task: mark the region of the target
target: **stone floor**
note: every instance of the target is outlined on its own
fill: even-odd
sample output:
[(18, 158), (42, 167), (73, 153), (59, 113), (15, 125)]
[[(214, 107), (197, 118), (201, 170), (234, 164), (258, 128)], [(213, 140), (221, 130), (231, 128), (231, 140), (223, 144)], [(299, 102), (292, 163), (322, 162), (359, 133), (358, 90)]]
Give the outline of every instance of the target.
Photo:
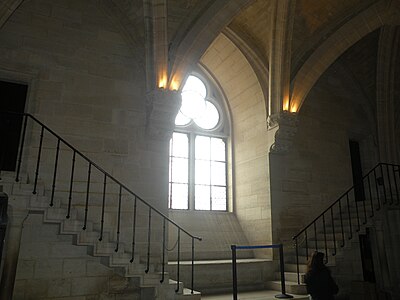
[[(274, 297), (280, 293), (276, 291), (266, 290), (264, 291), (246, 292), (238, 294), (238, 300), (267, 300), (278, 299)], [(222, 294), (220, 295), (210, 295), (202, 296), (201, 300), (232, 300), (233, 298), (232, 294)], [(295, 297), (292, 299), (305, 300), (309, 300), (309, 296), (301, 295), (291, 295)]]

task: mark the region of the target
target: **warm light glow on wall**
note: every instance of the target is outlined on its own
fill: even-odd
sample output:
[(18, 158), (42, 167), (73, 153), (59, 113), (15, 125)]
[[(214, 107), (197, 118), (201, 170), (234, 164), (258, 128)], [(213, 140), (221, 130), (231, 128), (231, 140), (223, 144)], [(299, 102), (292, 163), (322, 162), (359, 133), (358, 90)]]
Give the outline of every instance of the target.
[(288, 111), (289, 109), (289, 99), (287, 98), (285, 98), (283, 102), (283, 109), (284, 111)]
[(179, 84), (176, 80), (172, 80), (172, 81), (169, 88), (170, 90), (177, 91), (179, 87)]
[(162, 75), (161, 77), (160, 75), (158, 82), (158, 87), (160, 88), (164, 88), (162, 89), (166, 88), (167, 84), (167, 79), (166, 75)]
[(290, 112), (295, 113), (298, 111), (298, 105), (295, 103), (293, 103), (290, 108)]

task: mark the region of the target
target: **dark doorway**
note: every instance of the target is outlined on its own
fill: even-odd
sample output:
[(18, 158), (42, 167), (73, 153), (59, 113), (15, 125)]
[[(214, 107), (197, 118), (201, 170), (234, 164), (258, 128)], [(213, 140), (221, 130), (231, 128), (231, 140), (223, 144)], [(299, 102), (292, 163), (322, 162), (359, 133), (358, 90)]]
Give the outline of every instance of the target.
[(15, 171), (22, 124), (22, 115), (13, 114), (9, 114), (9, 112), (18, 113), (22, 113), (24, 112), (28, 86), (23, 84), (19, 84), (10, 82), (0, 81), (0, 170), (9, 171)]
[(354, 187), (354, 192), (355, 200), (358, 201), (364, 201), (365, 197), (363, 182), (362, 177), (363, 179), (363, 174), (360, 155), (359, 147), (359, 143), (356, 141), (350, 140), (349, 143), (351, 160), (352, 170), (353, 183)]
[(376, 282), (373, 263), (373, 258), (371, 246), (370, 233), (369, 229), (367, 227), (366, 232), (366, 234), (359, 235), (360, 243), (360, 247), (362, 263), (364, 281), (374, 283)]

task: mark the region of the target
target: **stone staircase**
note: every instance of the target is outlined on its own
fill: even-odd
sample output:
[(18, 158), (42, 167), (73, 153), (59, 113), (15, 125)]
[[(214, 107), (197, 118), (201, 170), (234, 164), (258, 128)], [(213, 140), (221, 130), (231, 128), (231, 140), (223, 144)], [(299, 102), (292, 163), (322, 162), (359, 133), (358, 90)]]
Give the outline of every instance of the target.
[[(2, 190), (9, 195), (9, 206), (18, 203), (16, 208), (20, 210), (25, 208), (29, 213), (42, 214), (43, 224), (57, 224), (59, 227), (59, 235), (69, 235), (73, 237), (74, 245), (86, 247), (89, 255), (100, 258), (100, 263), (114, 270), (115, 274), (127, 278), (131, 278), (135, 280), (141, 289), (148, 290), (143, 299), (164, 299), (168, 300), (195, 299), (201, 299), (200, 292), (190, 290), (184, 287), (182, 282), (178, 283), (170, 278), (169, 274), (165, 271), (163, 283), (160, 282), (162, 275), (160, 263), (160, 258), (155, 254), (150, 257), (153, 261), (146, 266), (146, 259), (141, 255), (135, 253), (133, 262), (130, 262), (132, 257), (131, 245), (126, 242), (121, 240), (116, 251), (116, 244), (115, 229), (113, 225), (105, 226), (103, 232), (101, 241), (99, 241), (101, 223), (94, 221), (93, 216), (89, 217), (86, 223), (86, 230), (82, 229), (85, 224), (81, 206), (72, 206), (69, 213), (70, 217), (66, 218), (68, 211), (68, 206), (65, 201), (65, 197), (56, 196), (54, 199), (54, 205), (50, 208), (50, 191), (46, 190), (43, 182), (39, 182), (37, 186), (37, 193), (32, 195), (33, 185), (27, 176), (20, 176), (24, 179), (19, 182), (14, 182), (14, 173), (3, 173), (0, 183), (0, 191)], [(108, 199), (116, 196), (115, 195), (107, 194)], [(176, 292), (177, 285), (179, 288)], [(148, 272), (144, 271), (148, 268)]]
[[(347, 255), (348, 251), (355, 251), (360, 258), (359, 249), (358, 238), (360, 234), (366, 234), (367, 227), (374, 227), (377, 222), (381, 222), (385, 217), (385, 209), (399, 209), (399, 195), (398, 184), (400, 181), (399, 167), (386, 164), (380, 164), (368, 173), (364, 178), (365, 195), (362, 201), (355, 202), (354, 197), (353, 187), (337, 201), (341, 201), (341, 213), (338, 203), (332, 205), (333, 209), (332, 214), (328, 208), (325, 213), (325, 219), (319, 218), (315, 230), (312, 222), (307, 229), (307, 239), (304, 231), (298, 240), (297, 258), (294, 245), (287, 245), (285, 253), (285, 268), (286, 290), (288, 293), (299, 294), (306, 294), (306, 287), (304, 283), (304, 279), (307, 268), (308, 257), (310, 257), (313, 251), (317, 251), (325, 253), (326, 265), (333, 270), (338, 267), (343, 270), (343, 264), (349, 263)], [(267, 285), (270, 289), (280, 290), (280, 273), (276, 271), (275, 276), (276, 280), (268, 282)], [(376, 171), (380, 166), (380, 170), (377, 179)], [(371, 185), (375, 180), (378, 184)], [(388, 172), (383, 172), (386, 166)], [(297, 259), (298, 261), (298, 271), (297, 268)], [(390, 171), (393, 166), (393, 172)]]

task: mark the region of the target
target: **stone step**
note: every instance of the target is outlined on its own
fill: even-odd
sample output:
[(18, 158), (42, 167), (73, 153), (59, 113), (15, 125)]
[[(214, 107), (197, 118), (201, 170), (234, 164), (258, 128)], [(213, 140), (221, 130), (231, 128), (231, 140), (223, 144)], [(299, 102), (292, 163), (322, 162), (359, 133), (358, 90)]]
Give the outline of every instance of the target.
[[(196, 274), (195, 283), (195, 289), (199, 291), (203, 294), (213, 294), (227, 292), (231, 291), (232, 287), (232, 260), (209, 260), (207, 261), (195, 261), (195, 266), (194, 266)], [(263, 289), (267, 278), (273, 278), (276, 267), (276, 263), (274, 261), (265, 259), (237, 259), (237, 280), (241, 290), (250, 290)], [(180, 261), (180, 276), (179, 280), (184, 282), (185, 286), (190, 286), (191, 282), (191, 271), (192, 265), (191, 261)], [(177, 279), (177, 261), (168, 261), (168, 272), (172, 279)]]
[[(40, 195), (36, 194), (37, 195), (30, 195), (29, 207), (33, 210), (36, 209), (41, 209), (43, 210), (51, 207), (50, 204), (50, 197), (44, 195)], [(54, 197), (52, 209), (53, 208), (61, 207), (60, 206), (60, 202), (55, 198)]]
[[(285, 263), (285, 271), (292, 272), (296, 272), (297, 275), (297, 265), (295, 264)], [(307, 265), (305, 264), (299, 264), (299, 272), (303, 273), (307, 272)]]
[[(80, 246), (85, 246), (89, 255), (100, 257), (100, 262), (105, 265), (112, 268), (120, 275), (137, 279), (140, 281), (140, 286), (145, 289), (156, 289), (166, 284), (168, 288), (168, 299), (201, 299), (201, 294), (196, 291), (192, 294), (190, 290), (184, 289), (182, 281), (179, 285), (179, 292), (175, 293), (176, 284), (169, 283), (169, 274), (166, 272), (164, 276), (167, 283), (160, 284), (161, 274), (154, 271), (160, 269), (159, 263), (156, 263), (159, 257), (150, 260), (148, 275), (144, 272), (147, 267), (141, 260), (139, 255), (135, 254), (135, 260), (131, 263), (130, 245), (126, 246), (123, 242), (120, 242), (118, 252), (115, 251), (116, 247), (116, 243), (109, 238), (116, 236), (116, 226), (113, 221), (118, 211), (118, 193), (107, 193), (104, 228), (102, 241), (98, 241), (100, 234), (100, 218), (95, 222), (90, 222), (95, 216), (100, 216), (101, 206), (90, 206), (102, 202), (102, 195), (99, 193), (89, 198), (89, 217), (86, 226), (86, 230), (82, 230), (84, 223), (84, 205), (79, 205), (86, 202), (86, 194), (74, 192), (72, 195), (72, 206), (69, 214), (70, 218), (66, 218), (69, 193), (68, 191), (61, 191), (56, 189), (53, 206), (50, 206), (51, 189), (46, 191), (43, 184), (40, 181), (37, 186), (37, 193), (32, 195), (33, 185), (28, 183), (11, 183), (10, 181), (9, 186), (10, 191), (15, 193), (18, 199), (26, 198), (25, 203), (21, 203), (24, 208), (28, 208), (30, 211), (42, 213), (44, 223), (48, 223), (59, 224), (60, 234), (72, 235), (74, 244)], [(126, 200), (121, 203), (127, 207), (132, 205), (131, 200)], [(147, 209), (145, 213), (138, 212), (138, 217), (147, 218)], [(137, 243), (139, 247), (142, 242), (138, 239)], [(140, 223), (136, 231), (141, 231)], [(145, 238), (147, 236), (147, 231), (143, 230)], [(147, 230), (147, 221), (143, 226)], [(143, 239), (146, 244), (148, 239)], [(6, 186), (5, 181), (1, 185)], [(111, 221), (110, 225), (106, 223)], [(128, 248), (126, 252), (124, 248)]]
[(174, 299), (177, 300), (191, 299), (192, 300), (200, 300), (201, 298), (201, 293), (197, 291), (194, 290), (192, 294), (192, 290), (187, 288), (184, 288), (182, 293), (180, 294), (181, 293), (176, 294)]
[[(304, 284), (298, 284), (296, 280), (296, 282), (286, 281), (285, 284), (286, 289), (286, 293), (292, 294), (303, 295), (307, 295), (306, 285)], [(266, 284), (267, 288), (278, 291), (281, 291), (281, 281), (268, 281)]]
[[(290, 254), (285, 257), (285, 264), (287, 263), (292, 264), (296, 264), (296, 260), (297, 260), (296, 256)], [(306, 255), (300, 255), (299, 254), (298, 259), (299, 264), (304, 264), (305, 266), (308, 262), (308, 259)], [(328, 251), (328, 261), (327, 265), (330, 266), (335, 265), (335, 256), (330, 255)], [(309, 258), (312, 252), (312, 250), (310, 250), (309, 254)], [(323, 249), (318, 249), (321, 250)]]
[[(32, 183), (26, 183), (19, 181), (21, 182), (14, 182), (12, 186), (12, 189), (11, 194), (15, 196), (33, 195), (34, 188), (34, 184)], [(40, 180), (37, 184), (36, 189), (36, 195), (40, 196), (44, 196), (45, 194), (45, 190), (44, 185)]]
[(82, 231), (83, 223), (83, 221), (70, 218), (69, 219), (65, 219), (61, 221), (60, 228), (60, 233), (63, 234), (76, 234)]
[[(293, 282), (297, 282), (298, 279), (297, 272), (291, 272), (285, 271), (285, 281)], [(305, 273), (299, 273), (299, 275), (300, 283), (304, 283)], [(279, 272), (275, 272), (275, 278), (276, 280), (280, 280), (281, 273)]]

